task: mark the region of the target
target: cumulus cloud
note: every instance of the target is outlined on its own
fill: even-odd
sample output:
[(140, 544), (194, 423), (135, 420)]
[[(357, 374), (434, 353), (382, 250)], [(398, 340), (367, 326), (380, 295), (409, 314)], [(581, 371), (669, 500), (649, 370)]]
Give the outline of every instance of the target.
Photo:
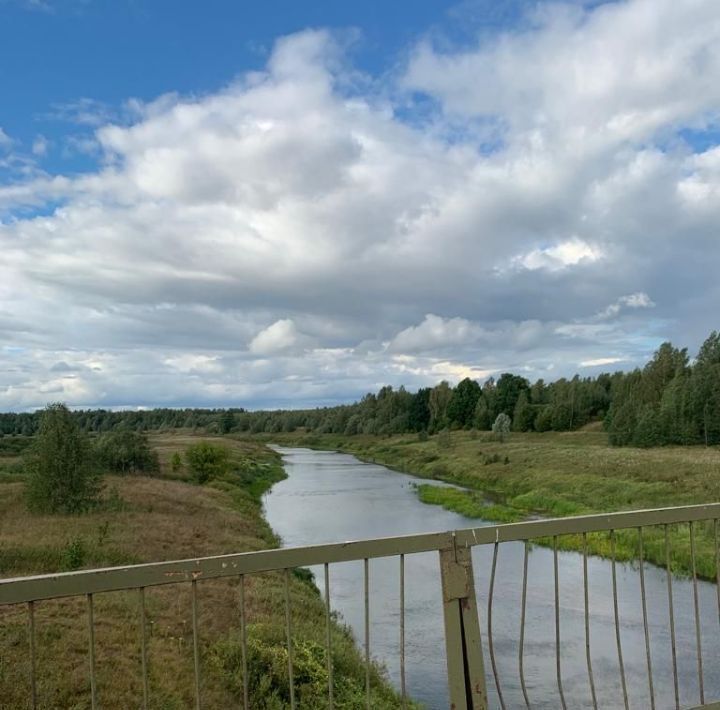
[(482, 336), (482, 328), (462, 318), (454, 318), (446, 319), (429, 313), (421, 324), (407, 328), (398, 333), (389, 344), (389, 349), (396, 352), (409, 353), (420, 351), (436, 350), (440, 348), (454, 348), (471, 344), (477, 341)]
[(294, 323), (291, 319), (281, 319), (262, 330), (252, 339), (249, 345), (250, 352), (257, 355), (272, 355), (286, 351), (297, 345), (301, 337)]
[[(720, 20), (713, 0), (630, 0), (626, 2), (570, 8), (543, 4), (521, 27), (493, 38), (483, 34), (474, 47), (439, 50), (426, 40), (412, 50), (406, 68), (378, 77), (359, 75), (330, 31), (309, 31), (279, 39), (265, 67), (241, 76), (219, 92), (192, 98), (169, 94), (149, 103), (130, 99), (117, 111), (86, 100), (54, 109), (67, 119), (91, 127), (97, 169), (76, 176), (36, 174), (0, 183), (0, 408), (28, 408), (59, 397), (77, 405), (205, 404), (280, 405), (343, 401), (385, 383), (412, 387), (512, 369), (533, 376), (572, 374), (576, 367), (639, 363), (665, 338), (694, 347), (712, 327), (720, 291), (713, 266), (720, 260), (720, 151), (712, 137), (720, 109)], [(491, 123), (499, 138), (489, 151), (476, 126)], [(696, 148), (688, 133), (704, 136)]]
[(645, 292), (637, 292), (619, 298), (616, 302), (612, 303), (596, 315), (598, 319), (605, 319), (612, 318), (620, 314), (623, 309), (638, 309), (655, 308), (655, 304)]
[(571, 239), (557, 243), (551, 246), (533, 249), (525, 254), (513, 257), (510, 265), (516, 268), (523, 268), (529, 270), (546, 269), (550, 271), (555, 271), (585, 263), (593, 263), (602, 258), (601, 250), (575, 237)]

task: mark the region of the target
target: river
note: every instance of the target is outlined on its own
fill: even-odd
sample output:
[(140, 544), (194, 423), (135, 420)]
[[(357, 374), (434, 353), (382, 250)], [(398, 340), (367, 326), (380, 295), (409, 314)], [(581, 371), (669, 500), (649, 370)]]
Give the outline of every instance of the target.
[[(264, 500), (266, 517), (286, 547), (457, 529), (490, 524), (420, 502), (412, 486), (421, 480), (341, 453), (279, 447), (289, 478), (274, 485)], [(437, 552), (406, 556), (406, 675), (409, 695), (432, 708), (448, 708), (441, 598)], [(532, 708), (560, 708), (555, 671), (554, 587), (552, 550), (534, 546), (529, 555), (524, 667)], [(525, 708), (518, 676), (518, 647), (523, 551), (521, 543), (504, 543), (499, 549), (493, 611), (494, 649), (506, 707)], [(592, 708), (585, 657), (582, 555), (559, 552), (562, 681), (568, 708)], [(599, 558), (589, 558), (592, 661), (599, 708), (624, 708), (617, 661), (610, 562)], [(399, 564), (397, 558), (370, 560), (371, 653), (387, 667), (391, 680), (399, 687)], [(616, 565), (622, 645), (631, 708), (650, 708), (638, 569), (629, 564)], [(647, 564), (645, 574), (656, 704), (657, 709), (675, 708), (665, 571)], [(692, 584), (683, 578), (673, 580), (681, 707), (699, 704)], [(361, 642), (364, 637), (363, 562), (331, 564), (331, 602)], [(720, 641), (716, 587), (703, 581), (699, 584), (706, 700), (720, 699)], [(486, 610), (492, 551), (488, 545), (472, 550), (483, 640), (487, 644)], [(491, 708), (499, 707), (486, 646), (484, 650)], [(314, 569), (318, 586), (324, 592), (322, 568)]]

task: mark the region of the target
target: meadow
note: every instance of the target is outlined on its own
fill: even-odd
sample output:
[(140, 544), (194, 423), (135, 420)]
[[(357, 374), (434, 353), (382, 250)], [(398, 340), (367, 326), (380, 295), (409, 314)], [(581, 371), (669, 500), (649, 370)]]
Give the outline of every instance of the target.
[[(502, 443), (489, 432), (455, 431), (428, 437), (407, 434), (387, 437), (308, 434), (271, 435), (274, 440), (312, 447), (340, 450), (415, 476), (458, 484), (468, 490), (462, 491), (425, 484), (418, 485), (418, 494), (425, 503), (440, 505), (470, 517), (505, 523), (536, 517), (558, 517), (625, 510), (677, 506), (720, 501), (720, 451), (719, 447), (677, 446), (649, 448), (609, 447), (607, 435), (597, 423), (576, 432), (512, 433)], [(716, 572), (714, 524), (696, 524), (698, 574), (706, 578), (715, 578)], [(687, 525), (670, 528), (671, 565), (675, 572), (686, 575), (691, 569), (689, 534)], [(658, 565), (665, 562), (664, 538), (660, 530), (649, 529), (645, 533), (645, 557)], [(634, 560), (638, 554), (638, 536), (635, 530), (617, 532), (617, 559)], [(590, 535), (589, 548), (593, 554), (610, 555), (608, 535)], [(582, 549), (580, 537), (560, 537), (559, 544), (566, 549)]]
[[(225, 476), (202, 486), (191, 483), (186, 469), (171, 466), (172, 456), (200, 439), (189, 434), (152, 434), (149, 440), (161, 459), (158, 476), (106, 476), (102, 505), (85, 515), (40, 515), (27, 513), (23, 497), (23, 478), (18, 456), (25, 445), (5, 439), (0, 468), (0, 577), (4, 577), (266, 549), (280, 544), (262, 516), (260, 496), (273, 482), (285, 477), (279, 456), (261, 443), (208, 436), (201, 438), (231, 448), (231, 469)], [(89, 708), (88, 639), (84, 599), (67, 599), (36, 604), (39, 708)], [(146, 590), (146, 616), (149, 638), (150, 708), (187, 708), (195, 703), (190, 585), (180, 584)], [(280, 708), (289, 705), (283, 576), (275, 573), (250, 576), (245, 581), (250, 701), (254, 708)], [(238, 580), (210, 580), (198, 585), (202, 691), (204, 708), (239, 707), (242, 695)], [(99, 703), (104, 707), (137, 707), (142, 696), (138, 600), (135, 591), (95, 595), (95, 625)], [(308, 572), (299, 569), (290, 579), (295, 658), (295, 691), (299, 707), (326, 708), (325, 619), (323, 602)], [(26, 609), (0, 606), (0, 705), (10, 708), (29, 707), (29, 653)], [(332, 627), (333, 661), (338, 678), (334, 692), (338, 707), (359, 707), (365, 703), (365, 667), (350, 632), (335, 618)], [(399, 701), (378, 667), (372, 666), (372, 696), (375, 707), (399, 707)]]

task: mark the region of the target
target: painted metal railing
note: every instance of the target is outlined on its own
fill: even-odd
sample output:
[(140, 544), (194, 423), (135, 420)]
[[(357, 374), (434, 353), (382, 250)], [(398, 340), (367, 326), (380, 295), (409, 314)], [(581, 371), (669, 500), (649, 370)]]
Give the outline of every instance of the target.
[[(588, 535), (601, 532), (609, 535), (614, 624), (619, 676), (624, 708), (630, 707), (623, 654), (616, 571), (616, 531), (635, 529), (639, 538), (638, 558), (648, 689), (651, 709), (659, 702), (654, 685), (655, 676), (648, 630), (643, 537), (647, 528), (659, 529), (664, 538), (669, 627), (671, 643), (674, 697), (662, 705), (680, 708), (669, 525), (688, 525), (694, 605), (696, 670), (699, 704), (695, 707), (720, 708), (720, 703), (706, 700), (695, 544), (696, 524), (714, 525), (716, 581), (720, 581), (719, 504), (714, 504), (533, 521), (445, 532), (284, 549), (0, 580), (0, 605), (26, 605), (30, 662), (29, 706), (38, 708), (35, 617), (37, 605), (47, 600), (70, 597), (85, 597), (86, 605), (91, 707), (99, 707), (96, 677), (94, 599), (97, 594), (126, 590), (137, 591), (138, 631), (141, 639), (139, 671), (142, 675), (142, 696), (137, 702), (146, 709), (151, 701), (148, 674), (149, 665), (144, 590), (162, 585), (190, 585), (196, 708), (203, 707), (198, 620), (197, 587), (210, 579), (239, 577), (240, 635), (244, 709), (249, 708), (247, 625), (245, 611), (245, 579), (250, 575), (279, 570), (284, 576), (286, 641), (291, 708), (296, 708), (290, 574), (297, 567), (322, 566), (323, 572), (326, 628), (325, 649), (328, 678), (328, 707), (334, 707), (334, 669), (332, 659), (331, 564), (352, 561), (363, 561), (365, 704), (370, 707), (371, 650), (370, 585), (370, 559), (397, 557), (399, 562), (399, 641), (400, 691), (404, 704), (407, 700), (405, 643), (406, 603), (405, 561), (408, 555), (437, 551), (439, 556), (449, 695), (452, 708), (488, 709), (487, 680), (494, 683), (499, 708), (517, 707), (505, 701), (494, 642), (493, 621), (498, 554), (504, 542), (523, 543), (524, 549), (517, 670), (522, 691), (522, 704), (530, 709), (532, 701), (524, 672), (529, 553), (532, 540), (550, 540), (553, 558), (555, 683), (561, 707), (568, 708), (563, 686), (562, 645), (562, 612), (558, 566), (558, 539), (566, 535), (582, 536), (585, 655), (591, 707), (599, 707), (592, 662), (588, 584)], [(492, 551), (491, 569), (481, 571), (489, 586), (485, 615), (490, 672), (486, 676), (471, 549), (488, 545)], [(720, 584), (717, 588), (718, 619), (720, 615)], [(705, 633), (718, 635), (717, 627)]]

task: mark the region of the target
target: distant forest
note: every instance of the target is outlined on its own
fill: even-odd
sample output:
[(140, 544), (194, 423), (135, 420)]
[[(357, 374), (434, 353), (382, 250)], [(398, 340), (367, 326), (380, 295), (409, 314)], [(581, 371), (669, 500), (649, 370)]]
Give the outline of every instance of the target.
[[(241, 432), (262, 433), (305, 431), (317, 433), (390, 435), (414, 432), (432, 434), (447, 429), (489, 430), (501, 412), (511, 417), (513, 431), (572, 431), (592, 422), (603, 421), (611, 444), (619, 446), (708, 445), (720, 445), (720, 333), (713, 331), (691, 362), (686, 348), (679, 349), (666, 341), (642, 369), (584, 378), (561, 379), (547, 384), (542, 378), (533, 383), (518, 374), (505, 373), (482, 383), (466, 378), (453, 387), (444, 381), (432, 388), (423, 388), (414, 393), (386, 386), (353, 404), (303, 410), (247, 411), (243, 409), (156, 409), (144, 411), (81, 410), (73, 413), (83, 430), (99, 433), (125, 427), (140, 431), (189, 428), (221, 433)], [(31, 436), (37, 431), (39, 413), (0, 413), (0, 434)]]

